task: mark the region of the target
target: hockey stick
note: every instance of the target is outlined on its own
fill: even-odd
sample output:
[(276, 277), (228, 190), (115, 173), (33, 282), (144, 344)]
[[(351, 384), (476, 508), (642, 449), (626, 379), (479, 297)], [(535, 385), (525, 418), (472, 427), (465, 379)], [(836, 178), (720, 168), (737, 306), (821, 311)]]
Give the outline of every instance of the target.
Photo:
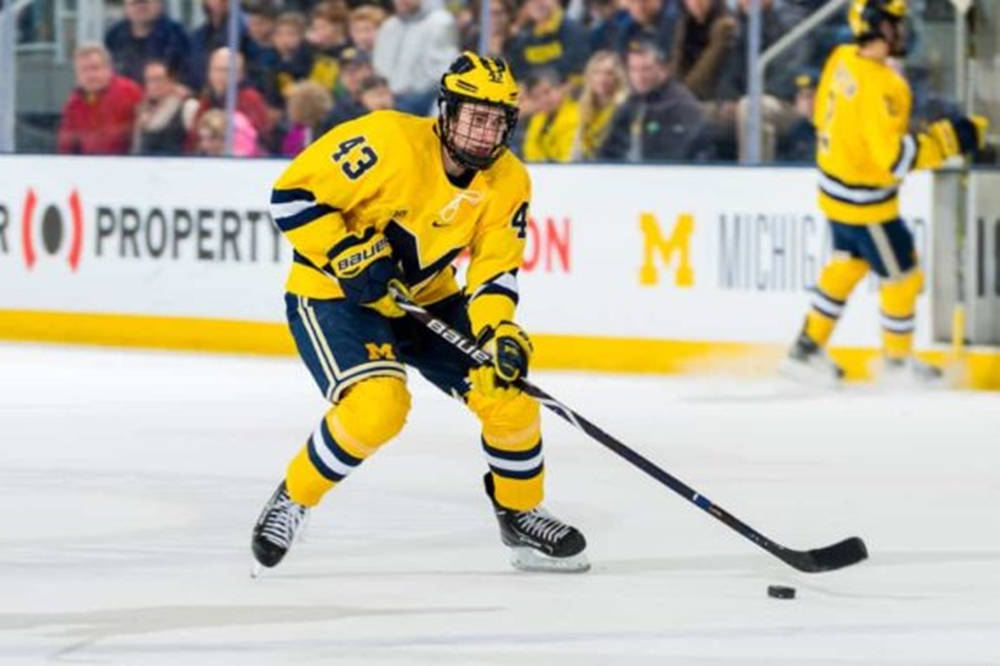
[[(858, 563), (867, 557), (867, 547), (859, 537), (852, 537), (825, 547), (804, 551), (793, 550), (774, 542), (662, 469), (547, 393), (528, 381), (522, 379), (518, 381), (519, 388), (539, 401), (559, 416), (655, 479), (711, 515), (741, 535), (799, 571), (814, 573), (838, 569)], [(492, 358), (472, 341), (413, 302), (394, 291), (397, 304), (408, 314), (474, 361), (480, 364), (492, 363)]]

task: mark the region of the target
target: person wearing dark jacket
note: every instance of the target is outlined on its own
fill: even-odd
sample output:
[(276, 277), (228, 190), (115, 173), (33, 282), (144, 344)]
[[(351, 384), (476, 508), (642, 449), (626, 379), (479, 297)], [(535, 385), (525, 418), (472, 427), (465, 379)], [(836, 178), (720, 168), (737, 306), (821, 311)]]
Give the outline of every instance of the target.
[(320, 124), (320, 134), (340, 124), (364, 115), (369, 110), (361, 103), (361, 91), (362, 83), (373, 76), (374, 72), (368, 55), (353, 47), (344, 50), (341, 55), (342, 60), (340, 69), (338, 82), (335, 90), (332, 109)]
[(306, 19), (300, 12), (283, 12), (277, 19), (273, 40), (274, 65), (266, 74), (257, 86), (265, 96), (269, 104), (274, 108), (284, 109), (291, 87), (297, 82), (309, 78), (314, 58), (311, 49), (305, 42)]
[(144, 71), (144, 84), (145, 94), (137, 109), (132, 145), (132, 152), (136, 154), (149, 155), (178, 155), (183, 153), (187, 133), (184, 125), (182, 109), (186, 96), (186, 90), (173, 79), (166, 64), (157, 60), (147, 61)]
[[(205, 84), (205, 78), (209, 60), (213, 52), (228, 45), (228, 0), (203, 0), (203, 7), (206, 19), (204, 24), (192, 33), (188, 77), (188, 83), (192, 90), (199, 91)], [(253, 67), (258, 59), (258, 48), (251, 38), (245, 25), (242, 21), (239, 26), (239, 50), (248, 66), (248, 78), (255, 81), (257, 77)]]
[(561, 7), (558, 0), (526, 0), (523, 10), (529, 19), (510, 40), (505, 48), (514, 75), (519, 80), (543, 69), (555, 69), (564, 80), (581, 74), (587, 59), (588, 36), (585, 30), (575, 21), (567, 17)]
[(670, 61), (672, 71), (697, 98), (704, 101), (733, 100), (739, 98), (739, 92), (729, 88), (732, 82), (726, 77), (728, 63), (735, 49), (737, 25), (736, 19), (727, 7), (725, 0), (683, 0), (684, 6), (683, 16), (678, 23)]
[[(795, 78), (808, 63), (810, 40), (803, 40), (781, 53), (780, 59), (770, 67), (764, 80), (766, 93), (782, 99), (791, 99), (796, 93)], [(736, 16), (737, 24), (733, 46), (724, 66), (725, 89), (732, 91), (737, 95), (744, 95), (748, 91), (746, 54), (749, 37), (749, 14), (750, 0), (738, 0)], [(761, 53), (774, 44), (795, 25), (795, 14), (785, 5), (774, 0), (760, 0), (761, 14)]]
[(187, 74), (190, 42), (182, 26), (164, 15), (161, 0), (125, 0), (124, 5), (125, 18), (113, 25), (105, 34), (104, 43), (111, 55), (114, 68), (118, 73), (139, 83), (143, 82), (143, 70), (146, 63), (153, 59), (163, 61), (174, 75), (183, 76)]
[(666, 53), (670, 53), (675, 35), (677, 23), (681, 15), (680, 0), (625, 0), (626, 15), (617, 30), (615, 48), (624, 57), (628, 52), (631, 45), (643, 42), (654, 44)]
[(683, 84), (672, 77), (665, 54), (653, 44), (638, 44), (630, 48), (627, 59), (627, 73), (632, 92), (613, 117), (608, 135), (597, 154), (600, 159), (634, 162), (653, 161), (703, 161), (712, 158), (712, 151), (709, 127), (699, 102)]

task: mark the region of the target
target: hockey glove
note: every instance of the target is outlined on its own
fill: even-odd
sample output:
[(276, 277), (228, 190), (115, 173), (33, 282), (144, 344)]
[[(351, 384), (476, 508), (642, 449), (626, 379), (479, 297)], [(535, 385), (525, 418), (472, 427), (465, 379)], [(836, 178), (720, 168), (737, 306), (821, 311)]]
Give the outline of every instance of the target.
[(506, 320), (500, 322), (495, 329), (489, 326), (483, 329), (477, 338), (477, 345), (493, 356), (492, 364), (473, 368), (469, 373), (469, 379), (474, 390), (489, 397), (498, 398), (517, 390), (512, 387), (516, 380), (527, 375), (530, 358), (533, 348), (527, 334), (516, 324)]
[(409, 297), (408, 290), (391, 255), (392, 251), (387, 239), (372, 227), (359, 234), (352, 234), (334, 246), (328, 254), (331, 270), (337, 278), (348, 300), (357, 304), (374, 309), (384, 316), (394, 318), (402, 317), (406, 314), (396, 303), (389, 291), (390, 284)]
[(984, 116), (976, 116), (968, 117), (956, 116), (932, 123), (928, 129), (928, 134), (936, 140), (941, 150), (942, 156), (946, 158), (962, 154), (974, 153), (985, 146), (985, 138), (988, 121)]

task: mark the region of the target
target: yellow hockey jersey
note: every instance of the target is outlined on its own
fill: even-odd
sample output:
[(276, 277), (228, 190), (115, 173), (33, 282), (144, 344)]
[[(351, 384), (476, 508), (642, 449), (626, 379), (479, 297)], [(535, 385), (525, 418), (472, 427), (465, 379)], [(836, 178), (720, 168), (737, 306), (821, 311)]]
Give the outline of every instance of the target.
[(814, 121), (817, 132), (817, 161), (820, 172), (819, 205), (828, 218), (839, 222), (865, 224), (889, 221), (899, 216), (898, 186), (913, 165), (916, 154), (915, 138), (907, 134), (912, 102), (912, 97), (908, 82), (888, 65), (859, 55), (857, 45), (843, 45), (834, 50), (824, 68), (816, 94)]
[(392, 111), (378, 111), (335, 127), (299, 154), (275, 183), (271, 200), (271, 218), (294, 247), (293, 261), (285, 288), (294, 294), (317, 299), (343, 298), (343, 291), (330, 269), (328, 252), (350, 234), (358, 235), (372, 227), (384, 234), (392, 248), (392, 254), (417, 302), (427, 305), (459, 291), (452, 262), (467, 247), (470, 253), (466, 289), (473, 332), (504, 319), (512, 319), (518, 296), (516, 275), (523, 257), (531, 182), (523, 164), (508, 150), (490, 168), (478, 171), (468, 183), (453, 184), (445, 171), (434, 120)]
[(836, 48), (827, 61), (817, 90), (813, 121), (817, 132), (817, 161), (820, 172), (819, 205), (829, 219), (843, 223), (867, 224), (891, 221), (899, 216), (898, 187), (910, 169), (936, 168), (949, 157), (960, 154), (961, 147), (948, 120), (933, 123), (927, 132), (908, 133), (913, 95), (906, 80), (887, 64), (861, 55), (857, 45), (846, 45)]

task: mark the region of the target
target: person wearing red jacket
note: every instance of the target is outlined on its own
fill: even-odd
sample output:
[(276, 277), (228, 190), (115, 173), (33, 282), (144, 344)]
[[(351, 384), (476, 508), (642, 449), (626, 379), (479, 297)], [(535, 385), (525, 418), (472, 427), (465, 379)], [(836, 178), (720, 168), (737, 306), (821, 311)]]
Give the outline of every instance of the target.
[(82, 154), (126, 154), (130, 152), (136, 108), (142, 97), (142, 89), (128, 78), (114, 74), (109, 53), (102, 44), (85, 44), (77, 48), (74, 58), (74, 64), (77, 88), (72, 91), (65, 105), (59, 130), (57, 148), (59, 153)]

